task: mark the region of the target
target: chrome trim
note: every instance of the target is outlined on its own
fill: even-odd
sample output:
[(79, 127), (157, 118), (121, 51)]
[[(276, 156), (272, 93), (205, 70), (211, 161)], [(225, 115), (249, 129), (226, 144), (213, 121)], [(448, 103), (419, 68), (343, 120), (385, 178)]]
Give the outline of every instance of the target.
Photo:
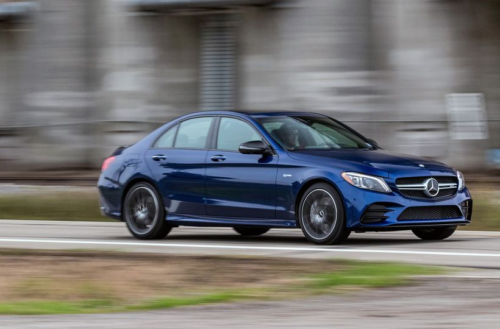
[[(441, 190), (453, 190), (455, 195), (458, 189), (459, 183), (449, 182), (444, 183), (440, 183), (436, 178), (432, 177), (420, 177), (423, 181), (418, 184), (395, 184), (398, 189), (405, 197), (421, 199), (422, 197), (435, 198), (443, 198), (452, 197), (449, 195), (439, 196)], [(405, 192), (407, 191), (418, 191), (422, 193), (422, 196), (408, 195)], [(436, 193), (431, 193), (431, 190), (435, 192)]]
[[(403, 190), (425, 190), (426, 188), (426, 184), (402, 184), (400, 185), (396, 185), (398, 189)], [(457, 184), (455, 183), (439, 183), (438, 185), (440, 189), (452, 189), (457, 188)]]

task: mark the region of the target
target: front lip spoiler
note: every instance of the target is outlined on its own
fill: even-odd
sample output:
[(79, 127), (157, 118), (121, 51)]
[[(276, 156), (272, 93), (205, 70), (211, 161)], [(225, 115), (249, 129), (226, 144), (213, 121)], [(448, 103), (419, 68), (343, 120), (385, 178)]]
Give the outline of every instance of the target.
[(462, 221), (457, 221), (442, 223), (435, 223), (431, 224), (427, 223), (417, 224), (393, 224), (388, 226), (372, 227), (365, 227), (361, 226), (352, 229), (352, 231), (359, 232), (367, 232), (388, 231), (409, 230), (417, 228), (431, 228), (451, 226), (457, 225), (458, 226), (465, 226), (470, 224), (470, 221), (460, 220)]

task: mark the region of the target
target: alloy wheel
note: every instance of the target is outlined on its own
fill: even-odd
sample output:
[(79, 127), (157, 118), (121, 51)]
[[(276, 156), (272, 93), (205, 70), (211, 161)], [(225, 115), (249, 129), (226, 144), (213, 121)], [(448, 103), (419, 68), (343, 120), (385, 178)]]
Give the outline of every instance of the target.
[(300, 213), (303, 227), (311, 238), (318, 240), (324, 239), (331, 235), (334, 230), (337, 223), (338, 212), (336, 203), (332, 195), (327, 191), (323, 189), (315, 189), (308, 193), (302, 204)]
[(126, 216), (129, 227), (135, 234), (146, 234), (151, 231), (158, 219), (159, 205), (156, 195), (150, 188), (144, 186), (140, 186), (133, 189), (128, 197), (128, 202), (126, 206)]

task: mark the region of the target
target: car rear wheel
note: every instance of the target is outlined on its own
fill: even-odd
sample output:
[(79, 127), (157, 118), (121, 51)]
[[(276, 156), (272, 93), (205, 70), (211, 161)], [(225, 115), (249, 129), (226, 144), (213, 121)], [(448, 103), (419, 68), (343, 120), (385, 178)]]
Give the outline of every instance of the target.
[(316, 244), (338, 244), (347, 239), (350, 233), (346, 228), (344, 209), (341, 198), (337, 191), (331, 186), (325, 183), (318, 183), (307, 189), (300, 202), (298, 218), (301, 229), (308, 240)]
[(258, 228), (240, 227), (236, 227), (232, 228), (238, 233), (243, 236), (257, 236), (262, 235), (266, 233), (271, 229), (267, 228), (262, 228), (256, 227)]
[(129, 230), (133, 236), (139, 239), (162, 239), (170, 232), (172, 227), (165, 219), (165, 212), (161, 198), (154, 187), (150, 184), (142, 182), (133, 186), (126, 195), (123, 207), (124, 217), (126, 223)]
[(455, 231), (457, 227), (458, 226), (451, 226), (447, 227), (434, 228), (424, 229), (413, 229), (412, 232), (418, 237), (423, 240), (443, 240), (451, 236)]

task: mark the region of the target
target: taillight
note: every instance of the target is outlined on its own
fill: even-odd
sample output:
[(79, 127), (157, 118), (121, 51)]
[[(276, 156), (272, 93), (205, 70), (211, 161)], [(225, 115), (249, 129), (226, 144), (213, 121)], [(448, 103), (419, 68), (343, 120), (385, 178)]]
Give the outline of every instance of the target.
[(115, 159), (115, 158), (116, 157), (112, 156), (108, 158), (103, 162), (101, 170), (102, 171), (106, 170), (109, 166)]

